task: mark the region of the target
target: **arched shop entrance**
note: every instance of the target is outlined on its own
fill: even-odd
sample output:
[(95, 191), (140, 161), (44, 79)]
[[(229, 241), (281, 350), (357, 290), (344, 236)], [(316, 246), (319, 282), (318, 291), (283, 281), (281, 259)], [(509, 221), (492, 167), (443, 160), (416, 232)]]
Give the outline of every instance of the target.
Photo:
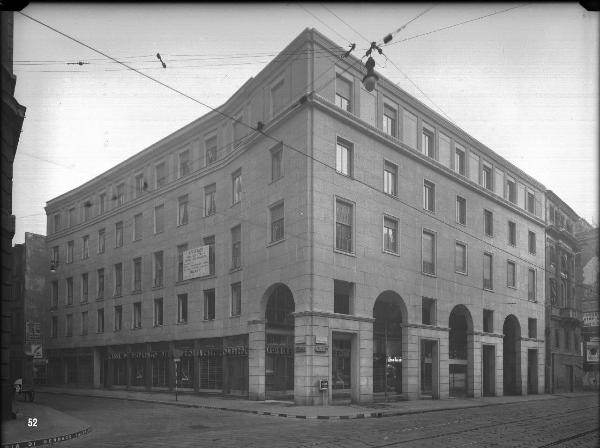
[(513, 315), (508, 315), (505, 320), (503, 327), (503, 383), (504, 395), (515, 395), (521, 393), (520, 355), (521, 351), (521, 345), (520, 340), (521, 334), (520, 325), (517, 318)]
[(395, 398), (402, 394), (403, 390), (402, 385), (402, 327), (404, 304), (401, 297), (393, 291), (385, 291), (376, 299), (373, 311), (374, 320), (373, 329), (373, 391), (375, 400)]
[(469, 374), (473, 362), (472, 355), (472, 342), (468, 334), (472, 334), (472, 321), (471, 314), (465, 306), (461, 305), (456, 305), (450, 313), (449, 322), (449, 395), (456, 397), (463, 397), (468, 395), (471, 388), (469, 387), (473, 379)]
[(293, 400), (294, 394), (294, 318), (292, 314), (296, 310), (292, 293), (288, 287), (282, 284), (273, 285), (268, 299), (265, 314), (266, 355), (265, 360), (265, 393), (266, 399)]

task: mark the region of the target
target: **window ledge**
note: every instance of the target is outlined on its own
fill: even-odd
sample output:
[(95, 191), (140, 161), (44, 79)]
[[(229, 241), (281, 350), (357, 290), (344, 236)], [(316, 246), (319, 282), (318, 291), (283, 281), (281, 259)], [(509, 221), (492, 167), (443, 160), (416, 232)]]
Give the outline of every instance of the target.
[(468, 276), (468, 272), (464, 272), (458, 271), (455, 270), (455, 273), (460, 275), (467, 276)]
[(103, 301), (104, 299), (104, 297), (100, 297), (96, 298), (97, 303), (99, 301)]
[(281, 176), (275, 179), (273, 179), (267, 184), (270, 185), (275, 184), (275, 183), (280, 180), (284, 177), (282, 174)]
[(162, 289), (164, 288), (164, 285), (159, 285), (161, 286), (154, 286), (150, 289), (154, 290), (152, 291)]
[(382, 249), (382, 253), (398, 257), (400, 257), (400, 254), (396, 252), (389, 251), (384, 249)]
[(140, 289), (135, 289), (137, 290), (132, 290), (131, 293), (132, 295), (141, 294), (142, 292), (142, 290)]
[(482, 289), (485, 291), (491, 292), (495, 292), (495, 290), (490, 288), (487, 288), (483, 287)]
[(437, 278), (437, 275), (434, 273), (427, 273), (422, 271), (422, 275), (429, 276), (427, 277)]
[(177, 322), (177, 325), (187, 325), (188, 323), (188, 321), (181, 321)]
[(272, 241), (267, 243), (265, 247), (271, 247), (281, 243), (287, 240), (286, 239), (285, 237), (276, 241)]
[(241, 202), (241, 200), (240, 200), (236, 202), (231, 204), (230, 208), (232, 208), (240, 204)]
[(115, 294), (113, 295), (113, 299), (120, 298), (122, 297), (122, 294), (118, 293), (120, 294)]
[(230, 268), (230, 271), (229, 272), (231, 273), (239, 271), (243, 270), (242, 269), (242, 267), (236, 267), (234, 268)]
[(239, 315), (231, 315), (230, 318), (240, 318), (241, 316), (241, 314), (237, 314)]
[(517, 286), (515, 286), (507, 285), (507, 288), (514, 289), (514, 290), (518, 289)]
[(353, 252), (349, 252), (343, 251), (335, 248), (332, 250), (336, 253), (337, 253), (353, 257), (356, 257), (356, 254)]

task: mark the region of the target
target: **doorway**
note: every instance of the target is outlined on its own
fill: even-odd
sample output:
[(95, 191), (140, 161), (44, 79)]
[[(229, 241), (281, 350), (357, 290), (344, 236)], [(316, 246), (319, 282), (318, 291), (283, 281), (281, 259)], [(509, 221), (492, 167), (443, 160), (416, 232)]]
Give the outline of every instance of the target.
[(487, 396), (495, 396), (495, 346), (491, 345), (482, 345), (482, 395)]
[(332, 335), (332, 365), (331, 376), (332, 400), (347, 400), (351, 399), (352, 383), (352, 357), (351, 353), (352, 345), (352, 334), (338, 333), (334, 332)]
[(437, 385), (437, 366), (438, 362), (437, 355), (437, 341), (424, 339), (421, 342), (421, 355), (420, 394), (422, 398), (439, 398), (439, 391)]
[(514, 315), (510, 315), (504, 320), (503, 331), (504, 338), (503, 341), (503, 381), (504, 395), (517, 395), (521, 393), (521, 387), (520, 360), (521, 346), (520, 339), (521, 335), (519, 322)]
[(528, 363), (527, 394), (536, 394), (538, 389), (538, 383), (537, 379), (538, 377), (537, 354), (537, 349), (528, 349)]

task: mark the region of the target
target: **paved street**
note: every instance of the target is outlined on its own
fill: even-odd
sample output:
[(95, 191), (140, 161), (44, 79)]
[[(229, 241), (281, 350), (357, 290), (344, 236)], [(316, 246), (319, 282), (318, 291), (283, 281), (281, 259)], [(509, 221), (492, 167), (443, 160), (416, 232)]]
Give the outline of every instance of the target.
[(320, 448), (389, 447), (481, 447), (485, 446), (504, 447), (598, 447), (598, 398), (593, 396), (577, 397), (560, 397), (553, 399), (380, 418), (352, 420), (303, 420), (225, 411), (191, 408), (113, 399), (67, 396), (39, 393), (37, 401), (88, 422), (94, 427), (90, 434), (80, 439), (61, 443), (65, 447), (164, 447), (168, 446), (221, 447), (316, 447)]

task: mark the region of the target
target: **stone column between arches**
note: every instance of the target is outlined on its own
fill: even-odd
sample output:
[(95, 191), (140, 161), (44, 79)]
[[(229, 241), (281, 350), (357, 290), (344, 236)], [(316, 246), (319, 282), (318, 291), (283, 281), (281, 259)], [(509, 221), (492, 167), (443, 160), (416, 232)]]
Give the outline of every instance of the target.
[(265, 339), (265, 320), (254, 320), (248, 322), (248, 338), (249, 352), (248, 356), (249, 392), (249, 400), (265, 400)]

